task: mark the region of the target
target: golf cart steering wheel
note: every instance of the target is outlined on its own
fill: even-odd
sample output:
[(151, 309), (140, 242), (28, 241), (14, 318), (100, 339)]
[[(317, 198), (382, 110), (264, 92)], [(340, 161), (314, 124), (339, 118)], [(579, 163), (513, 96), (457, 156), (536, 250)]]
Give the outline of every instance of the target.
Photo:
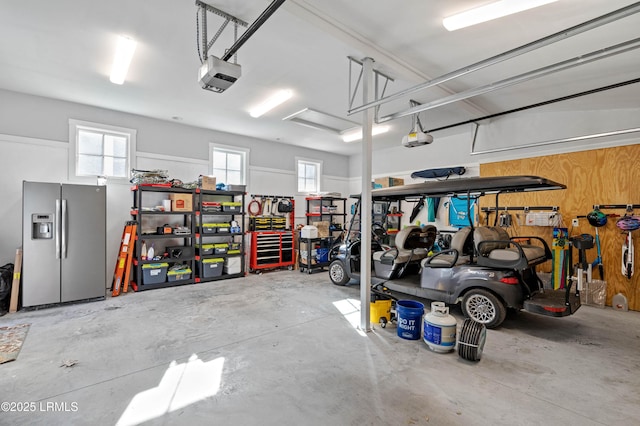
[(381, 244), (382, 244), (382, 239), (387, 236), (387, 232), (383, 225), (379, 222), (373, 222), (372, 225), (372, 233), (373, 239), (377, 241)]

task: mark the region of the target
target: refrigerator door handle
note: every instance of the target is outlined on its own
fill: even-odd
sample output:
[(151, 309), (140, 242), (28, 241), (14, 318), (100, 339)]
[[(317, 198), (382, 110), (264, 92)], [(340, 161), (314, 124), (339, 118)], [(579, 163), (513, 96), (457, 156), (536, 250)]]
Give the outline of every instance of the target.
[(61, 210), (61, 206), (60, 199), (56, 199), (55, 221), (54, 225), (55, 231), (55, 243), (56, 259), (61, 259), (60, 238), (60, 232)]
[(67, 200), (63, 198), (62, 203), (62, 215), (61, 219), (62, 227), (62, 258), (67, 258), (67, 227), (68, 223), (67, 212)]

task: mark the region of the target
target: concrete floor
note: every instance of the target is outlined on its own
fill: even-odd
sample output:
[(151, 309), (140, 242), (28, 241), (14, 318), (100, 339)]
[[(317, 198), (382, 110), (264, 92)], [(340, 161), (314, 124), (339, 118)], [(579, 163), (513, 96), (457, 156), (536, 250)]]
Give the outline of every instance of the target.
[[(489, 330), (482, 360), (478, 363), (465, 362), (454, 353), (436, 354), (422, 341), (398, 339), (395, 326), (377, 327), (363, 338), (333, 303), (359, 297), (358, 286), (338, 287), (331, 284), (325, 271), (309, 275), (293, 271), (275, 271), (239, 279), (123, 295), (103, 301), (7, 315), (0, 319), (0, 325), (32, 324), (18, 360), (0, 366), (0, 400), (31, 403), (32, 412), (0, 414), (1, 425), (112, 425), (116, 424), (187, 425), (546, 425), (627, 425), (640, 423), (640, 313), (616, 311), (585, 306), (570, 318), (550, 318), (521, 313), (507, 320), (499, 330)], [(348, 301), (342, 303), (357, 319), (359, 315)], [(73, 367), (60, 366), (66, 360), (78, 360)], [(462, 322), (459, 308), (452, 312)]]

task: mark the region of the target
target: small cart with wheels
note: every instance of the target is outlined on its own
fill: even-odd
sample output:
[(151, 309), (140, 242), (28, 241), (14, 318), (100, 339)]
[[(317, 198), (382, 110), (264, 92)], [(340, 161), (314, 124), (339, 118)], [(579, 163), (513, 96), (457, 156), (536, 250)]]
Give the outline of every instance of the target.
[(384, 329), (389, 322), (395, 322), (396, 318), (395, 303), (397, 299), (390, 294), (383, 288), (377, 288), (380, 286), (373, 286), (371, 290), (370, 315), (370, 322), (373, 324), (378, 323)]

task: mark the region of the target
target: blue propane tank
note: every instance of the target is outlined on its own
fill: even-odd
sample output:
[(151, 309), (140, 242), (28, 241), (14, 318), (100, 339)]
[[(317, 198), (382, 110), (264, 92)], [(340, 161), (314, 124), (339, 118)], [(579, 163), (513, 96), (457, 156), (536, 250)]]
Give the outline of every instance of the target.
[(440, 353), (445, 353), (454, 350), (456, 342), (456, 332), (457, 322), (455, 318), (449, 314), (449, 308), (445, 306), (445, 302), (432, 302), (431, 307), (431, 312), (424, 316), (424, 341), (432, 351)]

